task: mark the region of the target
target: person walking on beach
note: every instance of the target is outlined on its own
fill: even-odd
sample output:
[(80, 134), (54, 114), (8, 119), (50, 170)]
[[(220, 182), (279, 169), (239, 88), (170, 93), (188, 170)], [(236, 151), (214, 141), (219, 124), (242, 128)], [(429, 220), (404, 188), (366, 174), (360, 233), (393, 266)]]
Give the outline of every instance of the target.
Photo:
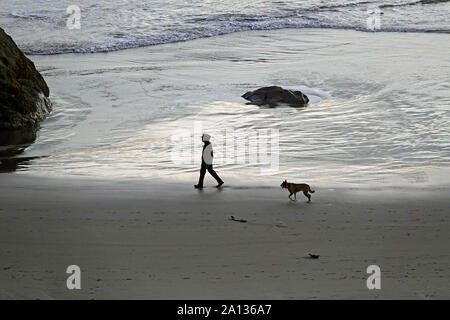
[(211, 136), (207, 134), (202, 134), (202, 141), (204, 142), (202, 156), (202, 162), (200, 170), (200, 175), (198, 184), (194, 186), (197, 189), (202, 189), (203, 187), (204, 177), (207, 171), (215, 178), (218, 184), (216, 187), (219, 188), (225, 183), (223, 181), (213, 169), (213, 150), (210, 141)]

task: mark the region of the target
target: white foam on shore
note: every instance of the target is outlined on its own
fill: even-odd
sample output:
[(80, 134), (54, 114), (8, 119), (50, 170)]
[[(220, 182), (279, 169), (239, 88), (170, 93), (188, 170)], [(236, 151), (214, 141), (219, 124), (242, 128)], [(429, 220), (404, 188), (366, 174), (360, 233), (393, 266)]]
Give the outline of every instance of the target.
[[(348, 29), (366, 32), (416, 32), (449, 33), (448, 12), (450, 3), (446, 1), (391, 0), (373, 1), (362, 0), (350, 2), (342, 0), (336, 1), (320, 1), (316, 0), (300, 1), (288, 0), (273, 2), (260, 0), (246, 1), (239, 0), (205, 2), (200, 5), (189, 0), (170, 1), (156, 0), (145, 2), (138, 0), (117, 0), (113, 2), (104, 0), (82, 0), (77, 3), (81, 12), (81, 30), (70, 30), (65, 27), (68, 17), (66, 13), (67, 6), (74, 4), (68, 0), (43, 0), (39, 1), (11, 0), (0, 3), (0, 23), (14, 38), (27, 54), (98, 53), (198, 39), (251, 30), (273, 30), (287, 28), (299, 29), (308, 28)], [(367, 19), (375, 7), (380, 11), (376, 18), (380, 20), (379, 26), (373, 30), (367, 26)], [(37, 38), (31, 29), (40, 34)]]

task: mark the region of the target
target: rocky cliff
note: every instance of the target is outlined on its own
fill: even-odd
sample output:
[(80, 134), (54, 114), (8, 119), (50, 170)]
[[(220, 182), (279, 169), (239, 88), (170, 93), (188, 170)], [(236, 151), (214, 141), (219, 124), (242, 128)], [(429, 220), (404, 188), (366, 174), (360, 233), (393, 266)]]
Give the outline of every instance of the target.
[(36, 128), (41, 120), (51, 111), (51, 103), (49, 99), (49, 89), (42, 76), (36, 69), (33, 62), (27, 58), (17, 46), (10, 36), (7, 35), (1, 27), (0, 29), (0, 130), (5, 130), (29, 128)]

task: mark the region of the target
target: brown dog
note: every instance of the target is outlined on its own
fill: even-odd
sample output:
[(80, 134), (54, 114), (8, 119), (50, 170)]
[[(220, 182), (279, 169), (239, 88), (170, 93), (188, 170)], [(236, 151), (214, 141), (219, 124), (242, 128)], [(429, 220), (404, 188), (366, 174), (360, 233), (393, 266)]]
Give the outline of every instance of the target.
[[(300, 191), (302, 191), (304, 195), (308, 198), (308, 202), (312, 201), (311, 200), (311, 195), (308, 193), (314, 193), (315, 191), (311, 189), (309, 185), (307, 184), (302, 184), (288, 183), (287, 180), (283, 181), (280, 188), (287, 188), (290, 193), (288, 197), (289, 197), (290, 200), (295, 201), (296, 199), (296, 193)], [(295, 199), (291, 199), (292, 194), (294, 194)]]

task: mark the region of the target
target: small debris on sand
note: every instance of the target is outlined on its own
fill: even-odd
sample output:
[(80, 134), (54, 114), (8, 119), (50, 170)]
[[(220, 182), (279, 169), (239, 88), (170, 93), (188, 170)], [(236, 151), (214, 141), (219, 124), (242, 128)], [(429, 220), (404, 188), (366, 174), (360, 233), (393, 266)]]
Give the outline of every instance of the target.
[(240, 223), (245, 223), (248, 221), (244, 219), (237, 219), (233, 216), (231, 216), (230, 219), (231, 221), (242, 222)]

